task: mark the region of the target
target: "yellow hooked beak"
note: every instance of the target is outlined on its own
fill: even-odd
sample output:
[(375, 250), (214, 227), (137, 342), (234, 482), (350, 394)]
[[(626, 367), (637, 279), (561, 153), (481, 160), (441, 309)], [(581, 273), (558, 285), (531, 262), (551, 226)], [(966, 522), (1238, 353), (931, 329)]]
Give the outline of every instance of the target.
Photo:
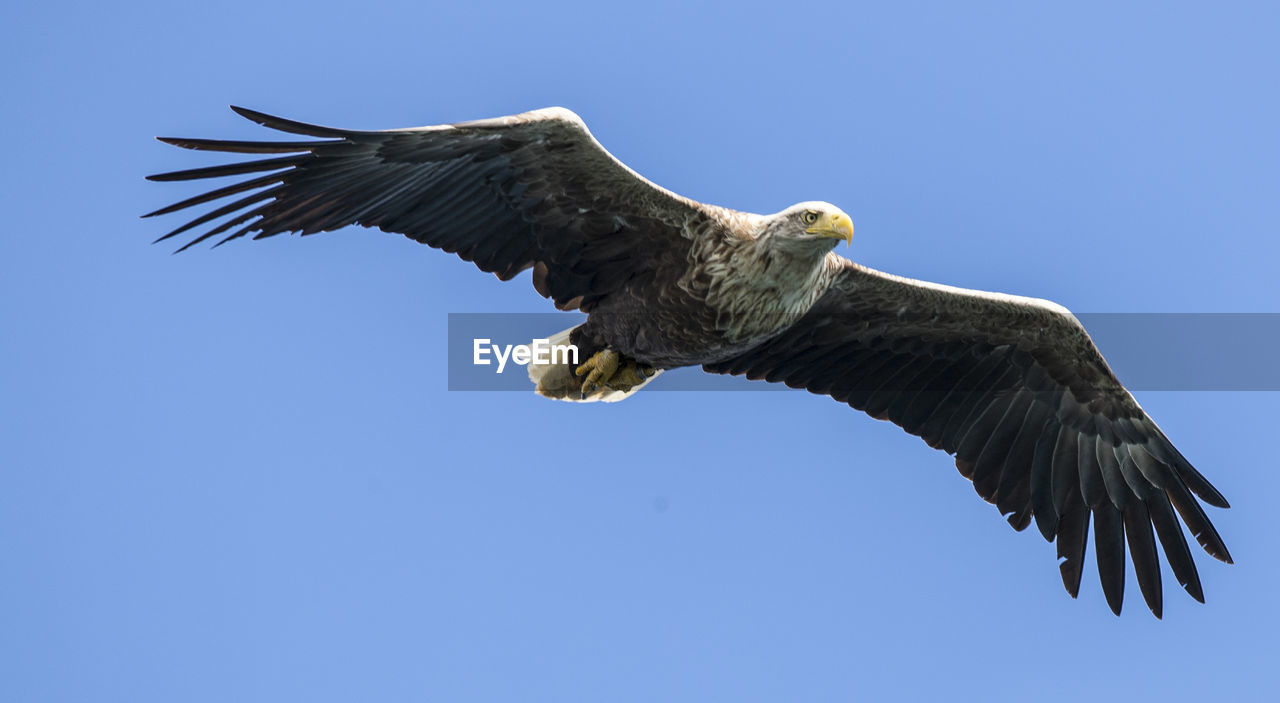
[(851, 245), (854, 228), (850, 217), (842, 212), (823, 214), (818, 221), (804, 231), (807, 233), (844, 240)]

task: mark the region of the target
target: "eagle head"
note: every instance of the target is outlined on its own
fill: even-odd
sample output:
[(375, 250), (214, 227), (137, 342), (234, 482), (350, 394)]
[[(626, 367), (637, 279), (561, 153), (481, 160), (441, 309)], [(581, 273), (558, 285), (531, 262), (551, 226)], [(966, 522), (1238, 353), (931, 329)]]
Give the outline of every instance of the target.
[(810, 201), (797, 204), (767, 217), (759, 238), (763, 240), (768, 239), (772, 245), (793, 248), (813, 249), (824, 254), (832, 249), (842, 240), (851, 244), (854, 229), (851, 218), (839, 208), (826, 202)]

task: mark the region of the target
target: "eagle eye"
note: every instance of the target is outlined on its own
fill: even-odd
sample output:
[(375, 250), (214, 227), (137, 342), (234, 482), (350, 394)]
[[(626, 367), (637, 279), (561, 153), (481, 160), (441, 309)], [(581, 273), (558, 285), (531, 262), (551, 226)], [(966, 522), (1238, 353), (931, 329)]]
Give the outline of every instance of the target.
[(804, 213), (802, 217), (802, 221), (806, 224), (813, 224), (819, 219), (819, 214), (815, 211), (809, 210)]

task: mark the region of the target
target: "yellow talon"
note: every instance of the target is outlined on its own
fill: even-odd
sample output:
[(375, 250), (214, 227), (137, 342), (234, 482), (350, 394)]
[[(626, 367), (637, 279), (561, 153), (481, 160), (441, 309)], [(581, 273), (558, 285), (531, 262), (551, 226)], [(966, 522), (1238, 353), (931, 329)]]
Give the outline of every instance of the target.
[(598, 352), (584, 363), (575, 369), (575, 376), (584, 377), (580, 390), (583, 398), (602, 388), (614, 391), (626, 392), (644, 383), (657, 372), (654, 368), (637, 364), (634, 360), (624, 357), (616, 351), (607, 349)]
[(580, 377), (585, 375), (581, 388), (582, 393), (584, 397), (609, 381), (615, 374), (619, 366), (621, 355), (612, 350), (606, 349), (598, 352), (575, 370), (575, 375)]

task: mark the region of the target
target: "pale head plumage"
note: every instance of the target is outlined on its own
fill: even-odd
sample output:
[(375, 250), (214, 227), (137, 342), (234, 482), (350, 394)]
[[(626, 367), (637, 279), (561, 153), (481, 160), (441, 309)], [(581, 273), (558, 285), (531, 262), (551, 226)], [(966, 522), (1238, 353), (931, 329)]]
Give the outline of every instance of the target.
[(819, 258), (832, 250), (840, 241), (851, 242), (853, 231), (852, 220), (844, 211), (832, 204), (821, 201), (805, 201), (794, 205), (764, 218), (757, 239), (771, 248), (778, 250), (810, 255)]

